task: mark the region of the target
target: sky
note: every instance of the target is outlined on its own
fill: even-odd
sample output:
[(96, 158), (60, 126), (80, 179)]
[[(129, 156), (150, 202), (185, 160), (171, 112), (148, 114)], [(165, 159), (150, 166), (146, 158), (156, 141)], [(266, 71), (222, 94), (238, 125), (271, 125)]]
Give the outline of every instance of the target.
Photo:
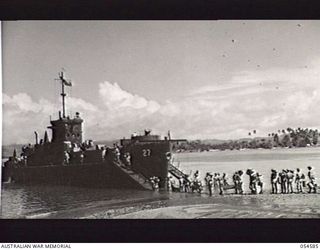
[(3, 144), (34, 142), (34, 130), (42, 136), (51, 118), (56, 119), (61, 108), (60, 92), (62, 88), (56, 80), (59, 71), (63, 68), (68, 79), (72, 79), (73, 87), (67, 87), (67, 112), (72, 118), (77, 110), (84, 119), (84, 135), (86, 139), (107, 140), (119, 139), (148, 128), (155, 134), (166, 135), (169, 129), (173, 138), (198, 139), (234, 139), (248, 137), (248, 132), (257, 130), (256, 136), (265, 136), (280, 129), (290, 127), (320, 128), (320, 20), (312, 20), (270, 21), (266, 20), (221, 20), (217, 21), (7, 21), (2, 23), (3, 105)]

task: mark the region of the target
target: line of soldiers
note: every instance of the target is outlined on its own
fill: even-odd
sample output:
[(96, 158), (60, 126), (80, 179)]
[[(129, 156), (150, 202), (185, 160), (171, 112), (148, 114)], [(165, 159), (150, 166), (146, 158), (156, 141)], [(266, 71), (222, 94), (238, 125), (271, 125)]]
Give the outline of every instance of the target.
[[(200, 193), (202, 192), (204, 188), (202, 183), (200, 179), (200, 172), (196, 171), (193, 176), (193, 178), (190, 178), (190, 175), (181, 176), (179, 179), (179, 187), (176, 187), (175, 182), (172, 176), (170, 174), (168, 177), (167, 181), (168, 187), (166, 188), (170, 191), (189, 192), (196, 192)], [(225, 189), (228, 189), (233, 186), (229, 184), (227, 180), (227, 176), (225, 173), (221, 174), (219, 173), (215, 173), (214, 175), (208, 172), (204, 178), (206, 187), (209, 192), (210, 195), (212, 195), (214, 190), (219, 190), (219, 194), (223, 194)]]
[(212, 173), (206, 173), (205, 181), (207, 189), (208, 189), (210, 197), (212, 195), (214, 190), (218, 190), (220, 195), (223, 195), (225, 190), (230, 188), (230, 185), (227, 180), (228, 178), (226, 173), (221, 174), (219, 173), (210, 174)]
[[(225, 190), (231, 189), (235, 189), (235, 194), (242, 194), (244, 193), (243, 184), (243, 178), (244, 172), (241, 170), (239, 170), (234, 173), (232, 177), (233, 185), (228, 183), (228, 178), (226, 174), (224, 172), (222, 175), (219, 173), (214, 173), (214, 175), (207, 173), (205, 178), (205, 182), (210, 196), (213, 194), (213, 190), (218, 190), (220, 195), (224, 194)], [(263, 186), (262, 175), (258, 173), (251, 169), (248, 169), (246, 173), (247, 174), (249, 175), (249, 181), (250, 179), (249, 187), (251, 191), (251, 193), (255, 194), (260, 193), (260, 195), (263, 191)]]
[[(303, 174), (299, 168), (296, 171), (285, 169), (278, 173), (275, 169), (271, 169), (271, 178), (272, 194), (278, 193), (278, 186), (280, 186), (280, 193), (286, 194), (287, 193), (293, 193), (293, 185), (296, 184), (296, 193), (303, 193), (303, 188), (308, 187), (310, 192), (316, 193), (317, 187), (316, 179), (312, 167), (308, 165), (308, 172), (307, 177)], [(219, 191), (220, 196), (224, 194), (225, 190), (234, 189), (236, 194), (244, 194), (243, 183), (244, 171), (240, 170), (234, 173), (232, 177), (233, 185), (229, 184), (227, 174), (213, 173), (207, 172), (204, 180), (206, 188), (211, 196), (215, 190)], [(187, 175), (179, 178), (179, 187), (176, 186), (172, 176), (168, 176), (167, 182), (168, 186), (168, 190), (183, 192), (196, 192), (201, 193), (204, 188), (200, 179), (200, 175), (199, 171), (196, 171), (192, 179)], [(264, 190), (264, 185), (263, 178), (261, 174), (252, 169), (247, 169), (246, 173), (249, 177), (249, 187), (251, 194), (262, 194)]]
[(316, 179), (314, 174), (313, 169), (310, 165), (306, 168), (308, 169), (307, 178), (298, 167), (295, 171), (287, 169), (284, 169), (278, 173), (276, 170), (272, 169), (271, 172), (271, 177), (272, 193), (274, 194), (278, 193), (278, 187), (280, 184), (280, 193), (286, 194), (287, 193), (293, 193), (293, 187), (295, 183), (297, 193), (301, 193), (303, 192), (305, 187), (308, 187), (308, 193), (316, 193), (317, 191), (317, 186)]

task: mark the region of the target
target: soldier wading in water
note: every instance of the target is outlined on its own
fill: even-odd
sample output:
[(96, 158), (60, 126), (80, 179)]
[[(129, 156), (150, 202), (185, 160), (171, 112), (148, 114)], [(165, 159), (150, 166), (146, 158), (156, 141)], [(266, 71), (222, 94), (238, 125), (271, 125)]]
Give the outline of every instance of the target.
[(299, 168), (297, 168), (296, 171), (295, 180), (297, 193), (302, 193), (303, 191), (302, 173), (301, 172)]
[(271, 180), (272, 194), (277, 194), (278, 192), (278, 190), (279, 176), (276, 170), (272, 169), (271, 172)]
[(252, 194), (257, 194), (257, 175), (253, 169), (247, 169), (246, 174), (249, 175), (249, 189), (250, 189)]
[(209, 195), (212, 196), (213, 192), (213, 176), (212, 174), (208, 172), (206, 175), (205, 180), (206, 186), (209, 192)]
[(243, 182), (242, 175), (243, 177), (243, 172), (244, 171), (240, 170), (236, 172), (235, 173), (233, 176), (234, 187), (235, 189), (235, 194), (243, 194)]
[(314, 174), (312, 170), (314, 169), (310, 166), (307, 167), (308, 171), (308, 175), (307, 173), (308, 178), (307, 187), (308, 185), (309, 189), (308, 193), (312, 193), (310, 192), (316, 193), (317, 186), (316, 181), (315, 175)]

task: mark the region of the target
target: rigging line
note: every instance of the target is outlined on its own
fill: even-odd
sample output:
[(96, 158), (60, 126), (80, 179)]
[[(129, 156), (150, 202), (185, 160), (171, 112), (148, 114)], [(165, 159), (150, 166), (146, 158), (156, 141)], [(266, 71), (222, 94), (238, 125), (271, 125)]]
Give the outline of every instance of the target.
[(51, 108), (51, 112), (50, 112), (54, 120), (56, 108), (56, 103), (55, 99), (56, 95), (56, 80), (54, 79), (52, 79), (51, 90), (50, 88), (51, 96), (50, 100), (52, 103)]
[[(73, 96), (72, 93), (72, 85), (69, 89), (69, 94), (70, 92), (69, 97), (69, 104), (70, 104), (70, 100), (71, 100)], [(69, 113), (70, 117), (74, 117), (72, 115), (73, 113), (72, 106), (73, 105), (69, 105), (69, 108), (70, 112)]]

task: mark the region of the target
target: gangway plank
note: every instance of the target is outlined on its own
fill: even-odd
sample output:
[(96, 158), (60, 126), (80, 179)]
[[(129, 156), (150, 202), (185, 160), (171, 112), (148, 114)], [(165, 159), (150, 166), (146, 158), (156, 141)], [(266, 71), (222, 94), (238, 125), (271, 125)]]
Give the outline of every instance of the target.
[(132, 170), (127, 168), (126, 167), (124, 164), (118, 162), (114, 162), (114, 166), (115, 164), (118, 168), (119, 169), (132, 179), (143, 188), (147, 190), (153, 190), (153, 188), (151, 182), (144, 176), (143, 175)]

